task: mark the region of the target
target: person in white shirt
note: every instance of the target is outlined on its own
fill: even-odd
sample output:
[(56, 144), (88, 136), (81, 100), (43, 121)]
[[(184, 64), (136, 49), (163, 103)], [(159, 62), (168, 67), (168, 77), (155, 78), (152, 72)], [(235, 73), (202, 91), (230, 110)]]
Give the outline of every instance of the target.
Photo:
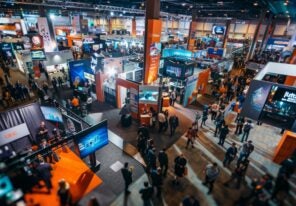
[(208, 194), (212, 193), (213, 185), (215, 181), (218, 177), (220, 173), (220, 169), (218, 167), (217, 163), (212, 163), (214, 164), (208, 164), (205, 169), (204, 171), (205, 175), (205, 182), (203, 182), (203, 185), (208, 185), (209, 189)]

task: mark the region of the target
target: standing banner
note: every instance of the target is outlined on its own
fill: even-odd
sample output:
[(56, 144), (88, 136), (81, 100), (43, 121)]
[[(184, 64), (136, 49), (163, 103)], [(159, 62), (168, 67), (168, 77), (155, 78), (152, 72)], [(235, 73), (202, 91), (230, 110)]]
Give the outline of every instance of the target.
[(45, 52), (53, 52), (54, 50), (54, 45), (51, 38), (48, 24), (47, 19), (48, 18), (43, 17), (39, 17), (38, 20), (38, 27), (39, 33), (42, 37), (44, 46)]
[(161, 20), (151, 19), (149, 19), (147, 28), (148, 30), (146, 40), (146, 48), (145, 55), (146, 59), (145, 66), (145, 72), (144, 83), (146, 84), (150, 84), (157, 80), (158, 76), (158, 71), (160, 58), (161, 48), (160, 38), (161, 34)]
[(190, 24), (189, 37), (188, 35), (187, 49), (191, 51), (193, 51), (195, 46), (195, 38), (196, 32), (197, 22), (193, 21)]

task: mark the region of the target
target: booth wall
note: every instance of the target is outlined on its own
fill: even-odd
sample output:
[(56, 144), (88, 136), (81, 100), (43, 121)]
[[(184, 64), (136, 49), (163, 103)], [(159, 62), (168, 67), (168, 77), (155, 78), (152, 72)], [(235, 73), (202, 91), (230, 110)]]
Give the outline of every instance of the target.
[(44, 65), (47, 66), (55, 65), (60, 64), (67, 63), (68, 61), (72, 61), (74, 58), (71, 50), (65, 50), (57, 52), (52, 52), (46, 53), (47, 59), (48, 60), (44, 61)]

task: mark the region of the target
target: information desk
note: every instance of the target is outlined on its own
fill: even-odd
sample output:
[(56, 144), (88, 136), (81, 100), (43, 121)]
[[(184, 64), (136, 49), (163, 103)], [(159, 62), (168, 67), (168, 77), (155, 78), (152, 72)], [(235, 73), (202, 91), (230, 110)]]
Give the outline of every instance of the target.
[(168, 97), (163, 97), (162, 100), (162, 107), (169, 107), (170, 105), (170, 98)]
[(140, 117), (140, 122), (142, 126), (144, 124), (150, 126), (151, 116), (148, 114), (141, 114)]

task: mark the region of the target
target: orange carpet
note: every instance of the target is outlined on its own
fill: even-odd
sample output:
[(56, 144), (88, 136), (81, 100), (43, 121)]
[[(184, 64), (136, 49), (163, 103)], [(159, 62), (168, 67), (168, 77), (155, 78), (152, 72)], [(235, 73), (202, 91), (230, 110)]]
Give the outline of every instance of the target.
[(74, 203), (79, 200), (89, 192), (100, 185), (102, 181), (97, 175), (93, 173), (83, 161), (73, 152), (67, 147), (67, 152), (63, 152), (60, 148), (57, 152), (61, 160), (55, 164), (52, 164), (53, 169), (52, 174), (53, 175), (52, 180), (53, 188), (50, 195), (46, 193), (46, 188), (38, 189), (33, 189), (34, 193), (25, 195), (26, 202), (30, 205), (51, 206), (59, 206), (59, 200), (57, 195), (58, 185), (58, 181), (63, 178), (70, 183), (71, 192)]

